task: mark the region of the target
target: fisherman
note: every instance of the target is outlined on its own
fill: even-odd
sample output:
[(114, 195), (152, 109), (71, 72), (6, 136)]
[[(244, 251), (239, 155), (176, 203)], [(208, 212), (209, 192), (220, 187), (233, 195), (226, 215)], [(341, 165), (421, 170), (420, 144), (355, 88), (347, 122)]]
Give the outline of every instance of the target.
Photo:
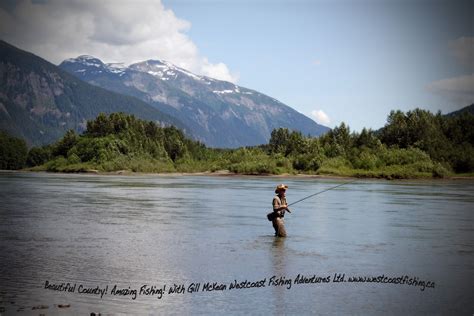
[(280, 237), (286, 237), (286, 231), (284, 225), (284, 217), (285, 211), (292, 212), (288, 209), (288, 205), (286, 199), (286, 190), (289, 186), (282, 184), (278, 184), (275, 190), (276, 195), (273, 199), (272, 203), (273, 207), (273, 218), (272, 223), (275, 230), (275, 236)]

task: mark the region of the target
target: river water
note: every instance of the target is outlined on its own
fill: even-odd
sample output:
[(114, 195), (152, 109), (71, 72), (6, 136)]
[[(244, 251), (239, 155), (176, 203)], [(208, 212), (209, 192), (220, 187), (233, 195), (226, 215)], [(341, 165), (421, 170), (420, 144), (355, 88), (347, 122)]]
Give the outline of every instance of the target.
[[(272, 225), (264, 217), (270, 209), (275, 186), (282, 182), (288, 185), (287, 198), (290, 203), (311, 194), (340, 184), (347, 180), (304, 178), (253, 177), (69, 175), (60, 174), (0, 172), (0, 314), (62, 315), (99, 313), (103, 315), (144, 314), (352, 314), (472, 314), (474, 310), (474, 226), (474, 181), (396, 181), (358, 180), (299, 203), (284, 217), (288, 238), (274, 238)], [(349, 282), (351, 277), (374, 277), (378, 282)], [(308, 283), (297, 283), (305, 276)], [(229, 288), (236, 283), (244, 288)], [(177, 293), (168, 293), (176, 286)]]

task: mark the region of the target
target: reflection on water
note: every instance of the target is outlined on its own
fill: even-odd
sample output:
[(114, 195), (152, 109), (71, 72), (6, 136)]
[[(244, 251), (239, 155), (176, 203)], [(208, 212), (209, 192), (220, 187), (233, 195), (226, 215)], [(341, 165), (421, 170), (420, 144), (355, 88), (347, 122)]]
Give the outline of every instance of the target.
[[(287, 273), (288, 256), (287, 249), (285, 246), (285, 242), (286, 238), (273, 238), (272, 247), (270, 251), (270, 254), (273, 266), (272, 273), (270, 273), (270, 279), (273, 278), (277, 280), (282, 277), (289, 276)], [(287, 286), (276, 286), (272, 288), (272, 298), (274, 301), (274, 307), (273, 314), (278, 315), (285, 314), (285, 306), (287, 305), (285, 301), (285, 295), (287, 291)]]
[[(119, 314), (220, 314), (224, 313), (255, 314), (382, 314), (426, 314), (473, 313), (473, 195), (474, 183), (470, 181), (403, 181), (395, 182), (362, 180), (335, 189), (295, 205), (285, 219), (289, 238), (274, 238), (272, 225), (264, 216), (271, 208), (274, 185), (283, 181), (289, 185), (288, 203), (338, 184), (343, 181), (306, 178), (281, 179), (269, 177), (114, 176), (46, 174), (0, 172), (0, 313), (14, 313), (18, 310), (36, 315), (40, 313), (55, 314), (65, 313), (56, 305), (68, 303), (67, 313), (86, 314), (92, 312)], [(266, 287), (167, 295), (161, 299), (151, 296), (139, 296), (134, 300), (128, 295), (110, 295), (111, 287), (133, 290), (144, 285), (160, 287), (184, 284), (214, 282), (225, 284), (266, 279)], [(406, 275), (436, 282), (436, 288), (423, 291), (416, 287), (382, 284), (327, 283), (288, 285), (298, 275), (325, 277), (341, 274), (360, 276), (385, 275), (395, 276)], [(101, 296), (45, 290), (45, 281), (58, 284), (67, 283), (108, 289), (108, 295)], [(32, 310), (42, 305), (47, 306), (45, 310)]]

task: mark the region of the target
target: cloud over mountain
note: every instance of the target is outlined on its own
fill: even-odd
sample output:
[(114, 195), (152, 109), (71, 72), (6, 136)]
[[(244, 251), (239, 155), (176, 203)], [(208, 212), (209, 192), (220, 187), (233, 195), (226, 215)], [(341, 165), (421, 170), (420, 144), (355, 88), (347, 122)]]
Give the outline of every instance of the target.
[(69, 0), (30, 1), (22, 0), (15, 2), (1, 2), (0, 7), (0, 37), (14, 44), (41, 56), (56, 64), (71, 56), (90, 54), (108, 62), (122, 61), (127, 63), (158, 58), (168, 60), (181, 67), (202, 75), (233, 82), (237, 81), (237, 76), (231, 73), (227, 66), (221, 62), (213, 63), (199, 53), (197, 46), (186, 33), (192, 27), (188, 21), (178, 18), (172, 10), (166, 9), (159, 0), (142, 0), (131, 2), (119, 1)]
[[(468, 105), (474, 103), (474, 73), (471, 72), (470, 74), (449, 78), (442, 79), (431, 83), (426, 87), (428, 91), (442, 96), (446, 99), (456, 104)], [(467, 72), (474, 70), (474, 37), (461, 37), (449, 43), (449, 48), (452, 55), (460, 65), (466, 67)]]
[(196, 139), (212, 147), (234, 147), (259, 145), (268, 142), (273, 129), (282, 127), (300, 131), (305, 135), (320, 135), (329, 129), (324, 126), (318, 125), (314, 121), (275, 99), (256, 91), (224, 81), (204, 76), (200, 76), (163, 60), (147, 60), (129, 65), (104, 63), (99, 59), (92, 56), (83, 55), (78, 57), (65, 60), (59, 67), (87, 82), (115, 92), (137, 97), (158, 109), (162, 112), (174, 117), (189, 128), (187, 132)]
[(328, 126), (330, 123), (331, 122), (329, 117), (324, 111), (320, 110), (313, 110), (311, 113), (317, 123)]
[(443, 96), (446, 98), (453, 100), (453, 102), (460, 104), (470, 104), (474, 103), (474, 74), (469, 74), (471, 75), (462, 76), (440, 80), (432, 83), (427, 87), (429, 91)]

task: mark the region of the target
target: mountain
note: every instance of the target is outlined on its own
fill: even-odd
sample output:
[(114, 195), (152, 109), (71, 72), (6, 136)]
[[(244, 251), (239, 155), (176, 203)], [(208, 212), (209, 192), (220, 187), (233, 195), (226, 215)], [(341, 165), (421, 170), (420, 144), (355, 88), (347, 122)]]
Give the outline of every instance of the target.
[(158, 109), (177, 118), (190, 128), (189, 134), (211, 147), (235, 147), (256, 145), (268, 142), (273, 129), (283, 127), (299, 131), (306, 135), (318, 136), (329, 130), (329, 128), (319, 125), (307, 117), (275, 99), (253, 90), (238, 86), (232, 83), (194, 74), (163, 60), (151, 60), (135, 63), (131, 65), (117, 64), (106, 64), (95, 57), (84, 55), (76, 58), (68, 59), (62, 62), (59, 67), (87, 82), (109, 90), (139, 98)]
[(448, 116), (453, 117), (461, 115), (465, 113), (467, 113), (474, 114), (474, 104), (471, 104), (471, 105), (464, 107), (459, 110), (448, 113), (445, 115)]
[(121, 95), (85, 82), (41, 58), (32, 54), (19, 49), (5, 42), (0, 40), (0, 129), (5, 131), (14, 136), (24, 138), (29, 145), (40, 145), (57, 141), (69, 128), (80, 132), (85, 129), (87, 120), (93, 119), (101, 112), (109, 113), (114, 112), (125, 112), (147, 120), (151, 120), (163, 125), (174, 125), (179, 128), (186, 129), (185, 125), (178, 120), (158, 110), (158, 103), (154, 108), (136, 97)]

